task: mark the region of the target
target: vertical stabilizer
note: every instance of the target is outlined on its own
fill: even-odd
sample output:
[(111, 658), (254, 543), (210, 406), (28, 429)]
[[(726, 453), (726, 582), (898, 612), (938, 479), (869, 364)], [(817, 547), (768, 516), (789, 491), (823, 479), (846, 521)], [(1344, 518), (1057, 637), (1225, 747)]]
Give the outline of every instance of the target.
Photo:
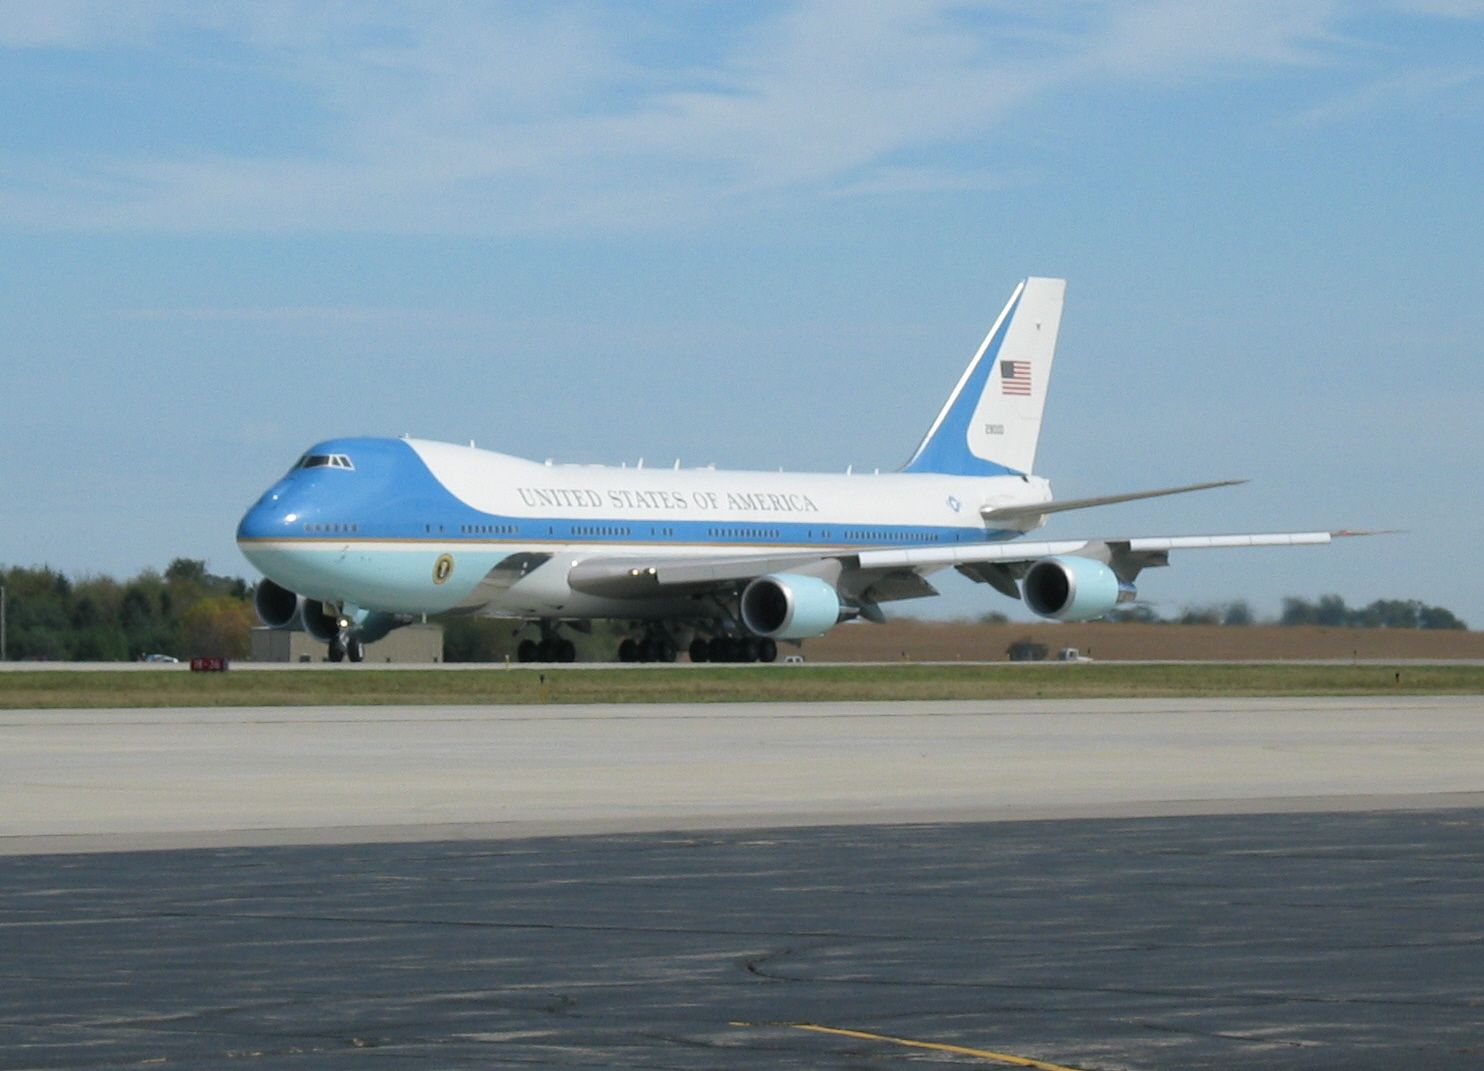
[(1033, 469), (1064, 299), (1066, 280), (1032, 277), (1019, 284), (903, 472), (992, 475), (1028, 473)]

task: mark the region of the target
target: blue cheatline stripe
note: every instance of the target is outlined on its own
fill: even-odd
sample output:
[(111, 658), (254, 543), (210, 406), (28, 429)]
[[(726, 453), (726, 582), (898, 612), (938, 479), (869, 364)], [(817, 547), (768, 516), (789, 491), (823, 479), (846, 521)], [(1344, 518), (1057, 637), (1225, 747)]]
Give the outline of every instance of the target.
[(998, 329), (989, 341), (938, 428), (901, 471), (909, 473), (925, 473), (976, 476), (1023, 475), (1019, 471), (978, 457), (969, 451), (968, 432), (970, 424), (998, 358), (999, 353), (1024, 293), (1023, 287), (1000, 322)]
[(931, 546), (1003, 540), (1024, 534), (1016, 531), (944, 526), (807, 524), (792, 522), (771, 525), (694, 522), (652, 523), (621, 519), (582, 520), (502, 517), (476, 513), (477, 520), (381, 523), (346, 520), (336, 525), (310, 524), (271, 533), (239, 531), (239, 539), (248, 540), (351, 543), (380, 541), (488, 544), (558, 543), (562, 544), (665, 545), (758, 547)]

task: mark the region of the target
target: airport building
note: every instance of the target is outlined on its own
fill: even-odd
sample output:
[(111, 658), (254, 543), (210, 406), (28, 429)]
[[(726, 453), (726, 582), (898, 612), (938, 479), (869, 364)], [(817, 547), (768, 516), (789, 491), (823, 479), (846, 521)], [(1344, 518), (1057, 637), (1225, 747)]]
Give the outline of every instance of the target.
[[(443, 630), (439, 625), (416, 624), (395, 629), (382, 639), (366, 645), (365, 664), (386, 663), (439, 663), (443, 661)], [(318, 662), (327, 660), (327, 645), (303, 630), (258, 627), (251, 630), (251, 661), (265, 663), (287, 663)]]

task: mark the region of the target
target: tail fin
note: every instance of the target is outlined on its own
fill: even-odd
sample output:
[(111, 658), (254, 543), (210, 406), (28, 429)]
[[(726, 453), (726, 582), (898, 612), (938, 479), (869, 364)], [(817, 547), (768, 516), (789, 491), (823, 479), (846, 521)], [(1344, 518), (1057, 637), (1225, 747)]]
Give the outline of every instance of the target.
[(966, 475), (1028, 474), (1033, 468), (1065, 294), (1065, 280), (1031, 277), (1019, 284), (903, 472)]

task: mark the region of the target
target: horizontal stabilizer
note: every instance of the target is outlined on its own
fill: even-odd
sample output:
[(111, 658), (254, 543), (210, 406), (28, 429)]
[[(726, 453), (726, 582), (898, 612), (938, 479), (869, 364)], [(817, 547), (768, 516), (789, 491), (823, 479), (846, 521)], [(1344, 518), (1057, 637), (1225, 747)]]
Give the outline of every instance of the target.
[(980, 512), (985, 522), (1009, 522), (1056, 513), (1143, 499), (1147, 499), (1245, 483), (1247, 480), (1222, 480), (1161, 489), (1104, 496), (1001, 507), (987, 507)]

